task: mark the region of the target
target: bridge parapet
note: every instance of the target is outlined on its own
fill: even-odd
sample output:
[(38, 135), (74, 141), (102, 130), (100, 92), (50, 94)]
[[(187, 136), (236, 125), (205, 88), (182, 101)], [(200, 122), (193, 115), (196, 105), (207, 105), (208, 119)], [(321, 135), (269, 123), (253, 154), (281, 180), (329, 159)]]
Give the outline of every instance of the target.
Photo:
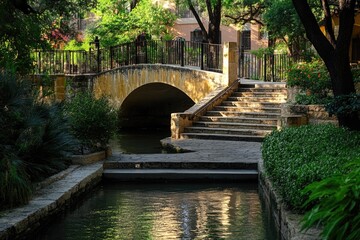
[(98, 48), (87, 51), (79, 50), (81, 51), (58, 50), (46, 51), (37, 51), (33, 53), (35, 69), (35, 74), (85, 74), (102, 72), (124, 66), (139, 64), (169, 64), (173, 65), (199, 67), (202, 70), (218, 72), (223, 72), (223, 58), (224, 54), (222, 45), (176, 40), (177, 41), (155, 41), (133, 42), (102, 49)]

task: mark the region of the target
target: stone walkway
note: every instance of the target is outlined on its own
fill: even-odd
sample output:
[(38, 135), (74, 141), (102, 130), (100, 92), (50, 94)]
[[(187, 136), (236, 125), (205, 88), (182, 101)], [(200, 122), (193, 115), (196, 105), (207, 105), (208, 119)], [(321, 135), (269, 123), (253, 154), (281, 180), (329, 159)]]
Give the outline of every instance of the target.
[(113, 154), (107, 161), (136, 162), (136, 161), (143, 162), (150, 161), (173, 162), (239, 162), (258, 163), (261, 159), (261, 143), (257, 142), (226, 141), (218, 140), (183, 139), (176, 140), (168, 138), (161, 140), (163, 146), (169, 147), (171, 146), (176, 149), (190, 151), (179, 154), (123, 154), (115, 152)]

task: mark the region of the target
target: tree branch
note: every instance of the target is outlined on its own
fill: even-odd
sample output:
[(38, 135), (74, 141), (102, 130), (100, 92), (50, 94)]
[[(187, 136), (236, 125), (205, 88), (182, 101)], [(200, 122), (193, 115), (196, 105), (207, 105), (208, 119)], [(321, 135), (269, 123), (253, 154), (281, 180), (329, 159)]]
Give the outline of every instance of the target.
[(326, 32), (328, 35), (330, 39), (329, 40), (330, 42), (333, 46), (334, 48), (336, 45), (336, 40), (335, 38), (334, 31), (332, 23), (332, 16), (331, 16), (329, 4), (327, 0), (321, 0), (321, 2), (325, 17), (325, 26)]
[(335, 49), (329, 41), (321, 31), (318, 25), (318, 23), (313, 14), (307, 0), (292, 0), (294, 7), (300, 18), (300, 19), (304, 26), (306, 33), (307, 38), (310, 40), (321, 57), (326, 62), (325, 58), (328, 60), (331, 55), (333, 55)]
[(203, 35), (204, 40), (208, 40), (208, 34), (205, 27), (204, 26), (201, 20), (192, 3), (191, 0), (187, 0), (187, 3), (190, 10), (193, 14), (198, 23)]

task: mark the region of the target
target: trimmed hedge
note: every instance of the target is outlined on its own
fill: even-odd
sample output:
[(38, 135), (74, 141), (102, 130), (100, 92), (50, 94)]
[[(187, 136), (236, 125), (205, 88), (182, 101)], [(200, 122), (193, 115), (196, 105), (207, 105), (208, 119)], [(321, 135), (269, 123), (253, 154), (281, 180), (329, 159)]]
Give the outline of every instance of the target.
[(328, 123), (327, 125), (309, 125), (298, 127), (292, 127), (274, 131), (266, 137), (262, 145), (262, 152), (266, 174), (267, 174), (286, 204), (295, 211), (305, 211), (312, 206), (303, 207), (309, 195), (301, 192), (306, 186), (316, 181), (319, 181), (337, 174), (345, 173), (343, 166), (360, 157), (360, 132), (351, 132), (345, 129), (337, 127)]

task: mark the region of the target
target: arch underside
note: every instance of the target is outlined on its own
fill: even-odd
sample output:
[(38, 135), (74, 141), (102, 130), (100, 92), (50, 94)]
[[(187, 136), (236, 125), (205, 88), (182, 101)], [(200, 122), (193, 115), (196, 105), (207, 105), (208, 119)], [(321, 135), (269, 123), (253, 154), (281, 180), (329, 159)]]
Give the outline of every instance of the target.
[(138, 88), (131, 92), (121, 105), (120, 109), (121, 125), (122, 128), (161, 128), (170, 126), (170, 121), (171, 113), (178, 112), (183, 112), (195, 104), (193, 100), (182, 91), (170, 85), (162, 83), (149, 83), (151, 84), (146, 84)]

